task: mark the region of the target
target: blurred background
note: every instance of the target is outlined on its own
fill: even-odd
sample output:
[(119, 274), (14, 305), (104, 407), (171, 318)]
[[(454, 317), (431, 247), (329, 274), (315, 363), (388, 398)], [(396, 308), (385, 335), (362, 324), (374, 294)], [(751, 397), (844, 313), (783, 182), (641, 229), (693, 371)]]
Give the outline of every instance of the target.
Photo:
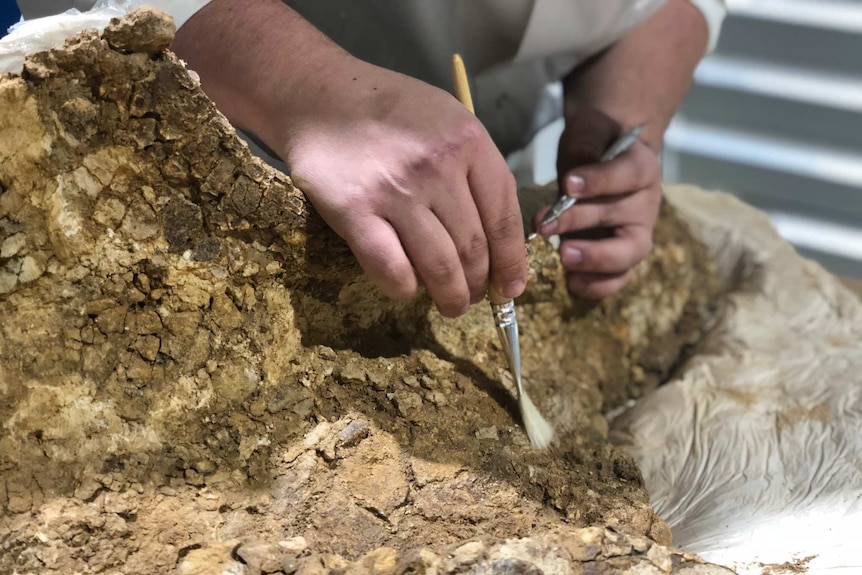
[(801, 251), (838, 274), (862, 279), (862, 0), (727, 0), (728, 13), (716, 52), (701, 63), (688, 98), (667, 133), (663, 162), (666, 181), (681, 181), (733, 192), (748, 202), (769, 212), (778, 231)]

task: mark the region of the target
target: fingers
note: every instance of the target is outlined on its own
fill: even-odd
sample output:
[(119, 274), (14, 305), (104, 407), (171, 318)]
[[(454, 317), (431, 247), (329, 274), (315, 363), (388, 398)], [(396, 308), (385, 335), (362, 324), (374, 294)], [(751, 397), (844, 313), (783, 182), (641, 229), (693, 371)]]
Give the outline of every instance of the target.
[(616, 228), (614, 237), (597, 241), (581, 240), (565, 240), (561, 243), (560, 250), (561, 261), (565, 270), (572, 272), (595, 274), (620, 274), (634, 267), (649, 255), (652, 249), (653, 243), (651, 229), (643, 226), (632, 226)]
[(470, 289), (468, 285), (458, 251), (450, 234), (434, 213), (424, 206), (416, 205), (412, 210), (400, 213), (392, 222), (405, 251), (442, 315), (449, 317), (457, 317), (466, 312), (471, 300)]
[(368, 216), (355, 222), (349, 231), (336, 230), (345, 239), (358, 262), (365, 272), (387, 297), (400, 300), (410, 299), (417, 293), (418, 281), (412, 265), (394, 228), (386, 221), (375, 216)]
[(441, 203), (432, 210), (452, 239), (462, 266), (470, 297), (470, 303), (477, 303), (483, 300), (488, 288), (489, 258), (488, 241), (484, 233), (480, 216), (470, 194), (465, 185), (462, 193), (454, 195), (450, 201)]
[(568, 171), (562, 179), (563, 193), (579, 198), (588, 198), (600, 196), (616, 195), (646, 188), (661, 179), (661, 168), (656, 154), (642, 142), (637, 142), (630, 149), (613, 160), (585, 165)]
[(567, 287), (570, 293), (581, 298), (595, 300), (604, 298), (620, 291), (630, 282), (634, 275), (634, 268), (620, 274), (591, 274), (571, 273), (567, 274)]
[(526, 285), (527, 277), (527, 263), (523, 223), (517, 198), (515, 181), (503, 158), (488, 140), (485, 153), (481, 153), (468, 174), (469, 186), (482, 223), (489, 250), (491, 282), (499, 293), (506, 298), (513, 298), (521, 295)]

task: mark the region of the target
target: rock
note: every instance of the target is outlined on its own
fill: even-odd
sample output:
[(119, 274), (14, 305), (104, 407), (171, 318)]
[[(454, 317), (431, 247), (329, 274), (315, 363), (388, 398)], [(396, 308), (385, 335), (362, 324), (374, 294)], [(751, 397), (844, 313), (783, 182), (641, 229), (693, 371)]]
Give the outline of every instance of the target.
[(484, 440), (498, 440), (498, 432), (496, 426), (487, 427), (478, 429), (475, 434), (477, 439)]
[(317, 346), (317, 353), (320, 358), (326, 360), (333, 361), (337, 359), (337, 355), (334, 350), (330, 347), (326, 346)]
[(466, 567), (473, 564), (482, 559), (485, 553), (485, 545), (480, 541), (472, 541), (463, 544), (457, 547), (449, 554), (447, 563), (451, 565), (450, 570)]
[(386, 547), (380, 547), (366, 554), (357, 562), (361, 568), (365, 568), (370, 573), (374, 575), (391, 575), (394, 573), (398, 559), (398, 554), (394, 549)]
[(351, 447), (357, 444), (369, 435), (370, 429), (367, 422), (360, 420), (352, 420), (339, 433), (339, 446), (344, 447)]
[(410, 552), (400, 561), (395, 570), (395, 575), (441, 575), (443, 572), (443, 561), (441, 557), (429, 549), (419, 549)]
[(184, 474), (186, 483), (190, 485), (197, 486), (201, 486), (205, 484), (205, 480), (203, 474), (192, 468), (190, 468), (185, 470)]
[(592, 561), (600, 554), (603, 534), (603, 529), (596, 527), (578, 530), (573, 533), (565, 535), (562, 540), (563, 545), (571, 557), (573, 561), (583, 562)]
[(365, 383), (367, 378), (367, 371), (357, 364), (355, 363), (349, 363), (342, 367), (339, 373), (342, 380), (346, 383)]
[(180, 575), (248, 575), (249, 571), (245, 565), (232, 558), (232, 552), (235, 545), (228, 543), (211, 543), (211, 544), (190, 550), (180, 561), (176, 571)]
[(149, 7), (140, 7), (132, 10), (123, 19), (113, 19), (104, 32), (104, 37), (113, 48), (126, 52), (140, 52), (152, 55), (167, 49), (172, 41), (176, 31), (176, 27), (169, 15)]
[(231, 299), (225, 294), (219, 294), (213, 298), (212, 309), (214, 315), (214, 319), (218, 326), (225, 330), (237, 329), (242, 323), (243, 317)]
[(653, 564), (664, 572), (669, 572), (673, 566), (670, 553), (668, 549), (654, 544), (647, 552), (646, 556), (652, 564)]
[[(257, 543), (241, 544), (234, 552), (238, 556), (244, 561), (248, 569), (252, 573), (259, 573), (268, 574), (281, 571), (286, 558), (284, 551), (276, 545)], [(287, 559), (288, 564), (292, 559)]]
[(416, 376), (408, 375), (410, 376), (405, 376), (401, 379), (406, 385), (412, 388), (416, 389), (420, 388), (420, 384), (419, 380)]
[(372, 388), (379, 391), (383, 391), (387, 389), (390, 385), (390, 381), (386, 374), (376, 371), (372, 371), (367, 374), (369, 383), (371, 384)]
[(279, 548), (286, 553), (295, 554), (302, 554), (308, 547), (306, 539), (300, 535), (289, 539), (283, 540), (278, 543)]
[(410, 391), (397, 391), (392, 394), (392, 400), (398, 410), (399, 414), (403, 417), (409, 417), (412, 412), (419, 410), (422, 406), (422, 397), (417, 393)]

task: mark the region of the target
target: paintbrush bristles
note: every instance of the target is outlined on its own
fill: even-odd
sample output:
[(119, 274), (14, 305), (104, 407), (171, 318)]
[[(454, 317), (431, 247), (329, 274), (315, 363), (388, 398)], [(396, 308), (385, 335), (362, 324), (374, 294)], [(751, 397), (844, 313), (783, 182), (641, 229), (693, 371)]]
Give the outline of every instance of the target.
[(541, 414), (526, 393), (523, 392), (519, 394), (519, 406), (524, 425), (527, 435), (533, 446), (542, 449), (546, 449), (554, 437), (554, 429), (550, 424)]

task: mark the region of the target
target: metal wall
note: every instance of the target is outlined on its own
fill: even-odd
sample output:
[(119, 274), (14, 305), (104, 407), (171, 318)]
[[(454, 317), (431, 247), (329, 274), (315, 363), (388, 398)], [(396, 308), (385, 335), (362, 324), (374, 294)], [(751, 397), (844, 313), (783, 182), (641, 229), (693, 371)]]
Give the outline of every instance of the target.
[(779, 232), (804, 252), (838, 274), (862, 277), (862, 0), (727, 0), (729, 12), (717, 50), (697, 70), (694, 86), (668, 132), (663, 160), (666, 180), (696, 183), (707, 188), (728, 191), (769, 212)]

